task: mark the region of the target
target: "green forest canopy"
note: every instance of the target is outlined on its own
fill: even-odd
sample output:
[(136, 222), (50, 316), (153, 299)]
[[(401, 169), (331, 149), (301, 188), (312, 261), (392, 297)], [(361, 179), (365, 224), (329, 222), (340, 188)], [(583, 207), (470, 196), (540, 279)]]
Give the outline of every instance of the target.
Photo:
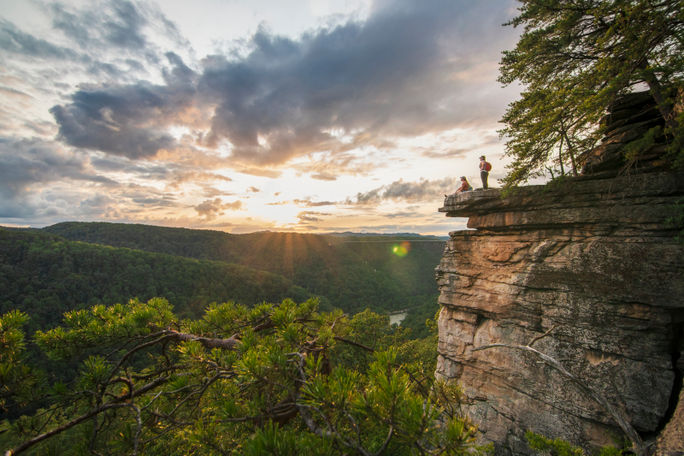
[(346, 312), (355, 313), (367, 308), (380, 312), (408, 309), (406, 324), (411, 325), (416, 336), (426, 336), (425, 320), (432, 317), (438, 308), (434, 269), (439, 261), (443, 247), (443, 240), (429, 237), (411, 237), (410, 251), (402, 258), (393, 254), (392, 247), (398, 244), (397, 238), (385, 236), (330, 236), (259, 233), (238, 236), (220, 232), (106, 223), (63, 223), (40, 230), (0, 230), (0, 313), (16, 308), (32, 314), (31, 325), (34, 329), (55, 324), (63, 312), (96, 304), (123, 303), (134, 297), (144, 300), (159, 296), (169, 299), (181, 316), (200, 316), (208, 303), (231, 301), (251, 305), (264, 301), (278, 302), (287, 297), (300, 301), (318, 295), (323, 309), (339, 308)]
[(298, 305), (288, 299), (277, 305), (263, 304), (251, 308), (230, 303), (210, 306), (199, 320), (179, 320), (166, 300), (156, 298), (144, 304), (139, 301), (67, 313), (61, 326), (36, 334), (35, 341), (48, 356), (66, 365), (81, 360), (75, 375), (63, 381), (51, 381), (39, 369), (26, 365), (24, 332), (27, 315), (14, 310), (0, 317), (0, 407), (16, 411), (31, 404), (41, 404), (18, 419), (0, 423), (0, 447), (16, 453), (76, 455), (93, 454), (197, 455), (240, 454), (325, 455), (348, 454), (480, 454), (484, 449), (475, 445), (476, 428), (459, 412), (460, 392), (456, 386), (433, 382), (436, 339), (433, 335), (422, 341), (409, 340), (387, 324), (387, 318), (365, 311), (350, 319), (340, 312), (319, 313), (313, 299)]

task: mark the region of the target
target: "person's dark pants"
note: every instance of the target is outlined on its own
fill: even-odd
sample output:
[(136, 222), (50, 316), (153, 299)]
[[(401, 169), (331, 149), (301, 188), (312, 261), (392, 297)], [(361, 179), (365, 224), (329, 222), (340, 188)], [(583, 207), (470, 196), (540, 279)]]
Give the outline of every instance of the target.
[(488, 189), (488, 174), (490, 174), (486, 171), (481, 171), (481, 178), (483, 186), (483, 189)]

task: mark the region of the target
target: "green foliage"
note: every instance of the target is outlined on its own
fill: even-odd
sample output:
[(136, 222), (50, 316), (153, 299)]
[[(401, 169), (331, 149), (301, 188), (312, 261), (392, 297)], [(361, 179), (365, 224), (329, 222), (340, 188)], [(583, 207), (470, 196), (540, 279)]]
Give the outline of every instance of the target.
[[(201, 319), (183, 320), (174, 315), (170, 304), (161, 298), (144, 303), (137, 300), (111, 306), (98, 306), (66, 313), (61, 326), (36, 333), (35, 340), (44, 351), (67, 364), (74, 355), (81, 359), (75, 378), (67, 385), (59, 383), (43, 388), (42, 407), (4, 424), (5, 432), (0, 433), (0, 448), (35, 454), (144, 454), (149, 455), (294, 454), (420, 454), (422, 450), (452, 455), (480, 454), (488, 449), (476, 446), (477, 430), (459, 410), (460, 391), (455, 385), (435, 384), (424, 368), (435, 359), (435, 354), (404, 347), (405, 331), (389, 327), (385, 317), (366, 311), (351, 319), (339, 312), (319, 313), (314, 299), (300, 304), (287, 299), (278, 304), (261, 304), (251, 308), (230, 302), (210, 305)], [(20, 365), (25, 361), (8, 356), (22, 347), (24, 314), (17, 312), (2, 317), (3, 331), (12, 343), (3, 344), (0, 360)], [(370, 348), (352, 340), (363, 331), (376, 336), (377, 349), (361, 362), (345, 354), (350, 347), (365, 354)]]
[[(581, 448), (572, 446), (570, 443), (561, 439), (550, 439), (531, 431), (527, 431), (525, 436), (530, 448), (546, 455), (555, 456), (584, 456), (585, 454)], [(608, 446), (600, 449), (596, 456), (621, 456), (629, 453), (617, 448)]]
[(672, 214), (666, 221), (666, 225), (671, 228), (679, 232), (676, 238), (680, 243), (684, 243), (684, 198), (679, 200), (672, 208)]
[(146, 301), (158, 295), (173, 299), (177, 312), (184, 316), (199, 316), (207, 304), (233, 299), (249, 305), (265, 301), (277, 301), (290, 297), (302, 300), (312, 295), (282, 276), (238, 265), (120, 248), (115, 248), (70, 241), (40, 232), (0, 229), (0, 313), (16, 308), (31, 314), (31, 328), (36, 329), (56, 324), (61, 313), (99, 303), (108, 304), (127, 301), (132, 295)]
[(333, 455), (337, 454), (334, 449), (333, 442), (328, 439), (321, 438), (315, 435), (310, 434), (287, 428), (284, 429), (272, 422), (268, 422), (265, 426), (256, 430), (253, 436), (244, 444), (244, 450), (241, 454), (248, 456), (274, 455), (279, 456), (296, 456), (305, 454), (315, 456)]
[(681, 39), (684, 29), (681, 0), (666, 0), (654, 3), (647, 0), (600, 0), (572, 1), (520, 0), (519, 15), (509, 23), (514, 26), (525, 26), (515, 49), (503, 53), (500, 81), (506, 84), (519, 81), (524, 87), (520, 100), (512, 102), (502, 120), (507, 125), (500, 133), (507, 138), (506, 153), (514, 159), (504, 180), (506, 186), (518, 185), (539, 174), (551, 163), (576, 171), (580, 153), (592, 146), (601, 135), (600, 120), (609, 105), (620, 95), (631, 91), (641, 83), (648, 86), (666, 123), (667, 137), (678, 157), (682, 153), (681, 142), (684, 125), (673, 113), (675, 97), (684, 80), (684, 43)]
[(574, 447), (567, 442), (561, 439), (549, 439), (541, 435), (535, 433), (531, 431), (527, 431), (525, 435), (529, 445), (532, 449), (542, 452), (547, 452), (554, 456), (585, 456), (582, 448)]
[[(349, 313), (355, 313), (369, 307), (378, 312), (418, 307), (425, 296), (435, 298), (434, 268), (439, 262), (444, 246), (442, 241), (435, 238), (414, 236), (419, 242), (410, 242), (412, 236), (348, 236), (266, 232), (238, 235), (206, 230), (195, 230), (128, 224), (67, 222), (48, 227), (43, 230), (68, 239), (168, 254), (175, 256), (231, 263), (279, 275), (320, 298), (322, 307), (328, 310), (339, 308)], [(404, 258), (392, 254), (392, 246), (400, 239), (409, 239), (410, 250)], [(308, 295), (288, 295), (299, 300), (307, 299)], [(283, 295), (265, 298), (269, 300), (282, 299)], [(223, 298), (241, 300), (237, 295)], [(160, 292), (155, 295), (166, 295)]]
[(25, 405), (27, 401), (31, 400), (37, 387), (41, 382), (40, 373), (25, 364), (26, 344), (23, 326), (28, 322), (28, 316), (22, 312), (14, 310), (0, 316), (0, 411), (5, 411), (9, 408), (16, 408)]

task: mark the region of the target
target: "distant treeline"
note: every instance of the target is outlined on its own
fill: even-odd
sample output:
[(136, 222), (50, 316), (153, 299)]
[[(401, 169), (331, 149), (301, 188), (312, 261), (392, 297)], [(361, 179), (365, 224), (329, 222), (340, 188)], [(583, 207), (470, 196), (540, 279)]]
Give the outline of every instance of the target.
[[(233, 301), (248, 304), (264, 301), (277, 302), (287, 297), (302, 301), (310, 296), (320, 296), (322, 309), (338, 308), (352, 314), (367, 308), (377, 312), (410, 309), (405, 325), (415, 327), (416, 337), (423, 332), (425, 318), (431, 318), (437, 309), (434, 270), (442, 254), (444, 242), (436, 238), (404, 235), (400, 237), (385, 236), (327, 235), (264, 232), (241, 235), (205, 230), (196, 230), (127, 224), (68, 222), (37, 230), (0, 229), (0, 313), (15, 308), (27, 311), (38, 322), (55, 322), (64, 311), (98, 303), (111, 304), (137, 297), (143, 300), (160, 295), (174, 303), (180, 315), (197, 316), (209, 302)], [(409, 251), (403, 256), (393, 255), (393, 247), (408, 239), (403, 245)]]
[(205, 306), (212, 302), (232, 301), (249, 304), (265, 301), (276, 302), (286, 297), (301, 300), (312, 295), (281, 275), (228, 263), (195, 259), (123, 248), (117, 248), (72, 241), (38, 231), (19, 231), (0, 228), (0, 315), (12, 309), (19, 309), (31, 314), (33, 328), (54, 324), (60, 320), (63, 312), (100, 303), (104, 304), (123, 303), (134, 297), (146, 300), (156, 296), (163, 296), (173, 301), (181, 315), (196, 317), (202, 314)]
[[(200, 259), (222, 261), (279, 274), (317, 295), (324, 296), (330, 306), (353, 312), (369, 307), (379, 312), (406, 308), (417, 296), (436, 295), (437, 291), (434, 276), (434, 269), (438, 264), (444, 249), (444, 242), (437, 238), (405, 235), (401, 237), (389, 236), (320, 235), (312, 234), (263, 232), (240, 235), (234, 235), (218, 231), (172, 228), (135, 224), (93, 223), (67, 222), (48, 227), (43, 230), (68, 239)], [(405, 239), (409, 239), (409, 253), (402, 258), (392, 253), (392, 247)]]

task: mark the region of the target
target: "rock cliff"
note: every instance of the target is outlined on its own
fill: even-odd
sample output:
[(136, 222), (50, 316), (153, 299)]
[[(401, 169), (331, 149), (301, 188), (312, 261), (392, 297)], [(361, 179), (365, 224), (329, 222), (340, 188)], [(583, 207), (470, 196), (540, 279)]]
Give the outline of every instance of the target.
[(449, 196), (440, 211), (451, 217), (469, 217), (468, 230), (452, 232), (436, 272), (440, 296), (438, 377), (457, 380), (464, 388), (467, 398), (466, 410), (479, 425), (485, 440), (494, 442), (497, 454), (531, 454), (523, 436), (526, 430), (564, 439), (588, 449), (613, 443), (623, 435), (611, 415), (569, 380), (528, 352), (501, 347), (478, 350), (473, 349), (495, 343), (527, 345), (534, 340), (534, 348), (552, 357), (623, 412), (644, 439), (654, 439), (674, 413), (682, 383), (682, 344), (684, 340), (684, 244), (676, 239), (678, 231), (668, 221), (684, 198), (684, 176), (663, 171), (607, 178), (583, 176), (546, 185), (521, 188), (503, 199), (497, 189), (470, 192)]

